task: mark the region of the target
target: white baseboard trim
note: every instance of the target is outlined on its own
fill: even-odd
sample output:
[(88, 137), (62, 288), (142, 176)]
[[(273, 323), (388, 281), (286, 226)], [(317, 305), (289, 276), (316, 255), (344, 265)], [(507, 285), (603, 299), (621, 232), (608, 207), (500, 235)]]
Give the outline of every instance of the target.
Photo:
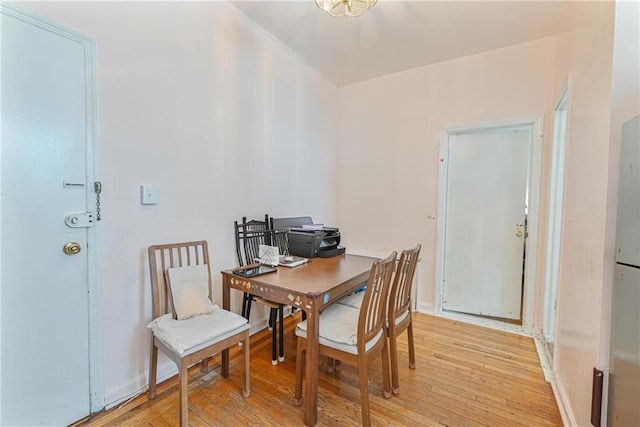
[(435, 311), (433, 306), (434, 305), (417, 303), (416, 306), (415, 311), (419, 313), (431, 314), (435, 314)]
[(553, 379), (550, 383), (552, 387), (561, 416), (564, 426), (577, 426), (576, 420), (572, 410), (571, 405), (566, 392), (562, 386), (561, 382), (558, 379), (556, 374), (554, 372)]
[(542, 336), (538, 335), (533, 335), (534, 341), (544, 375), (546, 381), (550, 383), (554, 381), (552, 364), (551, 363), (552, 359)]
[(546, 381), (550, 383), (564, 426), (577, 426), (576, 420), (569, 400), (566, 392), (558, 379), (556, 374), (553, 370), (552, 357), (545, 342), (543, 337), (540, 335), (534, 335), (534, 340)]
[[(143, 393), (148, 389), (148, 373), (144, 372), (134, 377), (123, 383), (107, 389), (105, 393), (105, 409), (108, 410), (118, 406)], [(177, 366), (169, 359), (164, 356), (160, 353), (158, 367), (157, 383), (167, 380), (178, 373)]]

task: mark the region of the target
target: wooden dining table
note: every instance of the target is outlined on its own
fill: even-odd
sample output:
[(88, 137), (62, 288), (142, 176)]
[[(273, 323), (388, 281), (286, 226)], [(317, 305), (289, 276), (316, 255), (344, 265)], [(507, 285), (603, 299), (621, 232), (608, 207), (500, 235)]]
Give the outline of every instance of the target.
[[(328, 258), (314, 258), (302, 265), (292, 268), (281, 266), (274, 272), (248, 278), (235, 274), (239, 268), (222, 271), (223, 285), (223, 308), (230, 309), (230, 290), (235, 289), (265, 298), (271, 301), (297, 307), (307, 313), (307, 344), (305, 364), (305, 424), (310, 427), (317, 423), (317, 405), (319, 362), (319, 317), (322, 311), (341, 297), (360, 287), (367, 280), (374, 258), (346, 254)], [(225, 377), (229, 372), (229, 353), (226, 349), (222, 354), (222, 372)]]

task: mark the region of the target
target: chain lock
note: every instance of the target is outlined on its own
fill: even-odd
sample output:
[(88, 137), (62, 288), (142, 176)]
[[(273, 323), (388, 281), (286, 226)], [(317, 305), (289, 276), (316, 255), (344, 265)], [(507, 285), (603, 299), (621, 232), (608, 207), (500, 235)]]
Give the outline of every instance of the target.
[(94, 181), (94, 188), (96, 195), (96, 221), (100, 221), (101, 219), (101, 198), (100, 200), (102, 190), (102, 186), (100, 181), (96, 181), (95, 183)]

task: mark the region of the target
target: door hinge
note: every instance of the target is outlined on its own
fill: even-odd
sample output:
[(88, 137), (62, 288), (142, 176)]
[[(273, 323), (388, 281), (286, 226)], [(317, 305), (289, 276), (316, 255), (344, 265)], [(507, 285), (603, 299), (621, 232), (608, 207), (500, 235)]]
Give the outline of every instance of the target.
[(78, 212), (76, 213), (72, 213), (68, 214), (65, 218), (65, 223), (68, 227), (75, 228), (87, 228), (93, 226), (93, 213), (89, 212)]

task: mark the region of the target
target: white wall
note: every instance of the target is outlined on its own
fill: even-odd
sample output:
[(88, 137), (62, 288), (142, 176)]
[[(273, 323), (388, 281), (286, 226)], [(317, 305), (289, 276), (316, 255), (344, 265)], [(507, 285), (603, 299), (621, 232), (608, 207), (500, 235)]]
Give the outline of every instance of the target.
[(355, 252), (380, 255), (421, 243), (423, 247), (416, 286), (419, 290), (419, 308), (428, 309), (434, 306), (436, 256), (439, 153), (441, 128), (543, 114), (548, 110), (552, 97), (555, 39), (551, 37), (382, 77), (339, 88), (340, 121), (338, 155), (339, 160), (338, 219), (347, 249)]
[[(209, 240), (213, 272), (236, 265), (232, 223), (243, 216), (259, 218), (266, 213), (275, 216), (312, 215), (316, 220), (336, 224), (336, 89), (226, 2), (52, 2), (19, 4), (24, 7), (97, 39), (99, 98), (99, 132), (103, 189), (102, 252), (106, 404), (145, 387), (149, 352), (150, 291), (146, 247), (152, 244), (197, 239)], [(158, 206), (139, 205), (139, 184), (155, 184), (160, 192)], [(221, 298), (221, 278), (215, 273), (214, 293)], [(159, 370), (166, 375), (173, 366), (164, 358)], [(233, 302), (239, 309), (239, 294)]]
[(565, 172), (563, 230), (561, 249), (556, 342), (554, 356), (554, 366), (558, 389), (569, 411), (567, 423), (579, 425), (590, 425), (592, 368), (599, 365), (598, 356), (602, 334), (609, 334), (601, 326), (603, 284), (605, 280), (605, 266), (611, 259), (610, 248), (605, 245), (608, 175), (610, 152), (611, 78), (613, 35), (613, 2), (568, 2), (557, 36), (554, 98), (557, 99), (566, 81), (570, 79)]

